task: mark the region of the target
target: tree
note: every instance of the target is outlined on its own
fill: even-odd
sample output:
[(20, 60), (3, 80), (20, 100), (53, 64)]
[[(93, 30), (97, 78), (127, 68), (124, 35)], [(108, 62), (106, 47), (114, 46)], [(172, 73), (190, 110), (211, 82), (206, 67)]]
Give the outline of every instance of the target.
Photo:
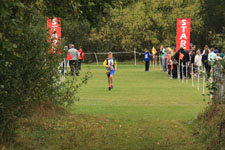
[(192, 0), (190, 1), (185, 1), (181, 0), (177, 1), (163, 0), (146, 0), (142, 1), (139, 1), (128, 6), (122, 9), (114, 8), (116, 9), (111, 9), (110, 18), (102, 20), (106, 24), (92, 36), (92, 40), (99, 40), (104, 42), (103, 47), (110, 44), (111, 50), (116, 51), (116, 50), (129, 51), (133, 51), (134, 47), (141, 49), (145, 47), (159, 46), (160, 44), (169, 45), (167, 46), (175, 45), (176, 39), (176, 18), (192, 18), (192, 41), (196, 43), (200, 42), (199, 36), (202, 29), (203, 22), (201, 16), (199, 15), (200, 11), (199, 8), (201, 4), (197, 1)]

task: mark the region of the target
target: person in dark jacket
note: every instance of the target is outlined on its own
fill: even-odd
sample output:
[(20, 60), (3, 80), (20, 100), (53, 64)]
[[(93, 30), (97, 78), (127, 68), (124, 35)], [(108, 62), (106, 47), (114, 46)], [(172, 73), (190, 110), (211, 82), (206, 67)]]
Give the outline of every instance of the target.
[(202, 60), (203, 66), (208, 76), (209, 76), (210, 72), (210, 67), (208, 62), (208, 58), (209, 50), (205, 50), (205, 54), (202, 56)]
[[(184, 78), (183, 77), (183, 73), (186, 78), (186, 66), (185, 68), (186, 64), (187, 62), (188, 64), (189, 58), (189, 52), (184, 51), (184, 47), (183, 49), (182, 45), (178, 52), (176, 52), (175, 56), (174, 54), (174, 59), (178, 62), (180, 62), (179, 66), (180, 64), (180, 79)], [(180, 59), (180, 53), (184, 54), (183, 55), (183, 59)], [(183, 63), (183, 68), (182, 66)]]

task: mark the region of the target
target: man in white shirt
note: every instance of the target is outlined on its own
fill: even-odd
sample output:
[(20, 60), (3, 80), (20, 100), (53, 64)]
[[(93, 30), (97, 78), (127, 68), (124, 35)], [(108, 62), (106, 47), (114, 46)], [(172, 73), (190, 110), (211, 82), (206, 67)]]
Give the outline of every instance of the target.
[(77, 49), (75, 49), (73, 44), (70, 44), (69, 46), (70, 48), (68, 52), (69, 52), (72, 58), (72, 61), (71, 59), (69, 63), (71, 70), (71, 75), (74, 75), (74, 68), (75, 70), (76, 76), (80, 75), (79, 74), (78, 64), (79, 54)]

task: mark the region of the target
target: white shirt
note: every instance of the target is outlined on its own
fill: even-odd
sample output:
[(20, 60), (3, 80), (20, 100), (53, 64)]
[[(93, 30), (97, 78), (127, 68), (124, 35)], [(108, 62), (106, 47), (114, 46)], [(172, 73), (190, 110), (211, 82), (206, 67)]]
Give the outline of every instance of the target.
[(195, 66), (199, 66), (197, 67), (202, 66), (202, 56), (197, 54), (195, 57), (195, 61), (194, 62)]
[(114, 66), (114, 60), (112, 59), (108, 59), (108, 66), (112, 66), (110, 68), (110, 70), (114, 70), (113, 64)]
[(68, 49), (70, 50), (68, 51), (72, 57), (72, 60), (78, 60), (79, 56), (79, 54), (77, 50), (73, 48), (70, 48), (72, 49)]

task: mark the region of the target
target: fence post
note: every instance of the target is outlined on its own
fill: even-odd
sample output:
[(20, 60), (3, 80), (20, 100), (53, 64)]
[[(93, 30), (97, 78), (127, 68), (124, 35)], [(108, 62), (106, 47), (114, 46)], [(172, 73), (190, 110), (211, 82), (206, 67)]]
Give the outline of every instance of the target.
[(99, 65), (97, 55), (98, 54), (94, 53), (96, 59), (97, 65)]
[(134, 48), (134, 55), (135, 65), (136, 67), (136, 48)]
[(182, 83), (184, 83), (184, 66), (182, 62)]
[(198, 84), (197, 82), (197, 90), (199, 91), (200, 78), (200, 74), (199, 76), (200, 72), (199, 70), (200, 70), (199, 66), (197, 69), (198, 69), (197, 80)]

